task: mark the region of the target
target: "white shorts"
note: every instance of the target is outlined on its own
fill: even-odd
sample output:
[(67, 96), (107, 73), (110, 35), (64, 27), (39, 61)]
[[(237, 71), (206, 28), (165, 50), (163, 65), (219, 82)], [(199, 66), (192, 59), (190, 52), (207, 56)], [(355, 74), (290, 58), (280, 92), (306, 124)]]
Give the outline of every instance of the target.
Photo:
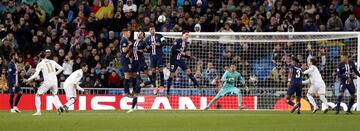
[(64, 88), (63, 86), (66, 96), (66, 98), (69, 99), (75, 97), (76, 97), (76, 87), (74, 87), (74, 84), (68, 83), (65, 82), (64, 84)]
[(309, 89), (308, 92), (308, 93), (312, 94), (316, 93), (321, 94), (325, 94), (326, 92), (326, 88), (325, 84), (317, 84), (319, 85), (312, 84)]
[(50, 90), (53, 95), (57, 95), (58, 91), (58, 83), (56, 82), (43, 82), (39, 88), (38, 87), (37, 94), (42, 95), (46, 93), (46, 92)]

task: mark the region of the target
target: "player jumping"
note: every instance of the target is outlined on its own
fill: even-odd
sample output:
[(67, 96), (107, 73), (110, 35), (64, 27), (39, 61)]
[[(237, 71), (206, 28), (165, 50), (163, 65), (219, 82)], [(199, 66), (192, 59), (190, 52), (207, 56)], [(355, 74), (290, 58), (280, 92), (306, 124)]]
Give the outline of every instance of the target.
[(41, 101), (40, 99), (41, 95), (45, 94), (48, 90), (51, 90), (54, 100), (54, 104), (56, 108), (59, 113), (62, 112), (62, 106), (59, 99), (57, 95), (58, 91), (58, 82), (57, 75), (64, 69), (59, 64), (52, 60), (46, 59), (46, 56), (44, 52), (41, 52), (39, 56), (40, 58), (40, 63), (37, 64), (36, 70), (34, 74), (28, 79), (23, 81), (28, 84), (33, 80), (39, 76), (40, 71), (41, 71), (43, 75), (44, 81), (38, 89), (35, 98), (36, 113), (32, 114), (35, 115), (41, 115)]
[(303, 72), (305, 73), (303, 74), (307, 74), (309, 75), (309, 79), (306, 80), (301, 83), (306, 84), (310, 83), (311, 85), (308, 91), (307, 96), (308, 99), (313, 107), (313, 113), (316, 113), (319, 109), (319, 108), (314, 99), (313, 97), (317, 92), (320, 96), (319, 97), (322, 102), (323, 104), (324, 102), (325, 108), (324, 113), (327, 113), (328, 111), (328, 105), (327, 100), (325, 97), (326, 90), (326, 86), (318, 69), (315, 65), (316, 65), (316, 60), (313, 58), (309, 60), (308, 63), (309, 68)]
[(195, 78), (191, 71), (185, 62), (186, 61), (182, 59), (182, 57), (191, 58), (193, 57), (185, 53), (187, 50), (187, 49), (189, 42), (189, 33), (188, 31), (184, 31), (183, 30), (181, 39), (176, 39), (171, 49), (170, 64), (170, 76), (167, 83), (167, 96), (170, 96), (170, 90), (172, 83), (172, 81), (175, 75), (175, 72), (179, 66), (187, 75), (188, 75), (196, 87), (199, 87), (199, 83), (198, 82)]
[(143, 72), (146, 74), (149, 74), (148, 68), (146, 62), (145, 63), (145, 58), (143, 54), (145, 49), (147, 45), (145, 41), (143, 40), (145, 36), (145, 34), (144, 32), (140, 32), (138, 35), (138, 39), (134, 42), (132, 49), (133, 53), (133, 62), (132, 67), (135, 77), (133, 80), (133, 84), (134, 88), (133, 89), (133, 93), (132, 98), (133, 96), (132, 106), (131, 110), (128, 111), (128, 113), (133, 112), (134, 109), (137, 104), (138, 95), (140, 92), (141, 88), (151, 84), (152, 83), (150, 79), (150, 81), (143, 81), (141, 78), (140, 73)]
[(238, 79), (240, 79), (241, 84), (245, 85), (245, 81), (244, 79), (238, 71), (236, 71), (236, 67), (235, 64), (231, 64), (229, 70), (224, 73), (221, 79), (222, 82), (224, 82), (224, 84), (223, 86), (219, 92), (211, 101), (207, 106), (205, 109), (206, 110), (208, 110), (211, 106), (214, 103), (220, 98), (226, 94), (236, 94), (238, 97), (238, 105), (239, 109), (244, 109), (244, 108), (241, 104), (242, 100), (242, 96), (240, 91), (239, 89), (235, 87), (235, 84)]
[(340, 79), (341, 83), (340, 90), (340, 94), (338, 97), (336, 109), (336, 114), (339, 114), (340, 110), (340, 104), (343, 98), (344, 92), (347, 89), (351, 96), (349, 102), (348, 108), (346, 113), (349, 115), (351, 115), (352, 114), (351, 109), (354, 103), (355, 99), (355, 97), (356, 89), (354, 84), (353, 81), (356, 77), (353, 76), (353, 72), (358, 76), (360, 77), (360, 74), (358, 70), (356, 69), (355, 62), (349, 59), (347, 54), (341, 54), (341, 62), (338, 66), (337, 70), (338, 72), (338, 76)]
[(65, 80), (64, 85), (64, 89), (66, 96), (67, 102), (63, 107), (67, 113), (68, 111), (70, 106), (74, 104), (76, 100), (76, 90), (78, 90), (82, 92), (85, 90), (79, 86), (79, 83), (81, 79), (82, 78), (84, 73), (86, 73), (88, 69), (88, 65), (84, 63), (81, 65), (81, 69), (79, 69), (74, 72)]
[[(21, 112), (17, 107), (18, 104), (22, 95), (22, 93), (21, 89), (18, 85), (18, 73), (16, 63), (15, 63), (18, 58), (18, 57), (17, 53), (13, 52), (10, 54), (10, 58), (11, 60), (8, 64), (8, 69), (7, 74), (8, 72), (7, 79), (8, 88), (10, 95), (10, 97), (9, 102), (11, 110), (9, 111), (12, 113), (17, 113)], [(14, 102), (15, 92), (17, 95), (15, 101), (15, 105)]]
[(151, 61), (152, 79), (152, 85), (154, 85), (155, 89), (154, 87), (153, 93), (156, 95), (158, 91), (157, 85), (156, 87), (155, 85), (156, 78), (157, 74), (157, 71), (160, 75), (160, 92), (162, 93), (164, 90), (164, 80), (163, 65), (163, 57), (162, 42), (165, 40), (161, 34), (155, 34), (155, 27), (151, 27), (149, 28), (150, 36), (147, 37), (145, 41), (147, 42), (150, 47), (151, 51)]
[(124, 73), (124, 77), (123, 84), (125, 96), (129, 97), (131, 96), (130, 94), (129, 87), (131, 76), (132, 65), (131, 64), (131, 47), (133, 43), (132, 42), (128, 40), (130, 36), (130, 32), (128, 30), (124, 30), (122, 33), (122, 37), (120, 41), (120, 61), (123, 67), (122, 68), (122, 69)]
[[(300, 102), (302, 94), (302, 72), (301, 65), (298, 59), (296, 58), (292, 58), (292, 67), (289, 72), (289, 76), (288, 83), (289, 88), (287, 93), (285, 97), (285, 101), (290, 105), (294, 107), (293, 108), (291, 111), (292, 114), (296, 109), (297, 111), (297, 113), (300, 114), (301, 103)], [(293, 93), (296, 93), (296, 104), (294, 104), (291, 100), (291, 96), (295, 94)]]

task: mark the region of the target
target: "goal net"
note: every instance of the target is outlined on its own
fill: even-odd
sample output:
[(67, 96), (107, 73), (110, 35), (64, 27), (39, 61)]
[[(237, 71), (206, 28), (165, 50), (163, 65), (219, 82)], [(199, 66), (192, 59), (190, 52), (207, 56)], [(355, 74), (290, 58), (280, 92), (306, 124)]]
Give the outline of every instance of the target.
[[(299, 59), (302, 64), (303, 69), (307, 68), (307, 60), (314, 57), (317, 61), (316, 65), (319, 69), (326, 84), (326, 96), (331, 107), (335, 107), (336, 99), (339, 94), (340, 82), (336, 75), (341, 53), (345, 52), (349, 54), (351, 59), (357, 62), (360, 59), (358, 54), (360, 34), (355, 32), (298, 32), (288, 33), (284, 32), (280, 33), (244, 33), (226, 32), (200, 33), (190, 32), (190, 39), (191, 43), (188, 47), (188, 53), (196, 57), (196, 59), (184, 59), (200, 84), (201, 88), (194, 88), (193, 84), (187, 75), (180, 68), (176, 73), (171, 90), (171, 97), (165, 98), (166, 92), (159, 92), (155, 97), (151, 88), (141, 90), (141, 96), (151, 98), (153, 102), (147, 102), (149, 98), (145, 99), (140, 97), (138, 107), (148, 109), (203, 109), (218, 92), (223, 84), (220, 79), (231, 63), (235, 63), (238, 70), (246, 81), (247, 88), (238, 81), (235, 86), (241, 91), (242, 97), (242, 105), (251, 110), (255, 109), (260, 110), (264, 109), (269, 110), (287, 110), (291, 108), (285, 102), (283, 98), (286, 93), (288, 88), (287, 83), (289, 70), (291, 62), (291, 57), (295, 57)], [(175, 39), (181, 38), (181, 32), (157, 32), (164, 36), (165, 40), (163, 48), (165, 69), (165, 80), (168, 76), (170, 51)], [(228, 94), (221, 98), (211, 106), (211, 109), (238, 109), (238, 99), (236, 94)], [(311, 106), (306, 97), (309, 86), (303, 85), (302, 110), (311, 110)], [(346, 93), (342, 106), (345, 110), (348, 108), (345, 103), (347, 103), (350, 95)], [(318, 105), (321, 105), (321, 101), (315, 96)], [(134, 35), (135, 39), (137, 35), (135, 31)], [(151, 59), (147, 59), (148, 65)], [(360, 83), (358, 78), (356, 83)], [(354, 107), (359, 106), (355, 103)], [(304, 79), (308, 78), (305, 75)]]

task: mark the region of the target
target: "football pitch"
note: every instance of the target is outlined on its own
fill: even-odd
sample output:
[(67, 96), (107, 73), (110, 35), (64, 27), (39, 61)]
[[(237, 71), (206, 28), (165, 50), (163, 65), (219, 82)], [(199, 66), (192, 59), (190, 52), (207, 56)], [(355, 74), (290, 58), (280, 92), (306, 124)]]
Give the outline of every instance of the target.
[(302, 114), (291, 114), (287, 111), (220, 111), (216, 110), (208, 111), (162, 111), (138, 110), (129, 114), (124, 111), (74, 111), (57, 115), (55, 111), (43, 111), (42, 116), (32, 116), (33, 111), (23, 111), (22, 113), (12, 114), (7, 111), (0, 111), (0, 130), (8, 131), (31, 130), (42, 130), (46, 131), (53, 130), (65, 131), (72, 130), (80, 131), (99, 130), (113, 130), (136, 131), (142, 130), (151, 131), (187, 131), (191, 130), (196, 131), (208, 131), (212, 130), (217, 131), (298, 131), (314, 131), (329, 131), (356, 130), (360, 129), (360, 115), (357, 111), (351, 116), (345, 115), (343, 111), (340, 115), (335, 115), (333, 111), (326, 114), (319, 113), (313, 114), (310, 112), (302, 112)]

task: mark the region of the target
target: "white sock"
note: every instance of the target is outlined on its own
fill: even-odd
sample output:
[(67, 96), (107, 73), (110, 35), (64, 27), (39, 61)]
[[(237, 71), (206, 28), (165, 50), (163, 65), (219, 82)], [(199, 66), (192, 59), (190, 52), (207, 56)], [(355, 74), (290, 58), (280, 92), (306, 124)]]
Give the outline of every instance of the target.
[(69, 107), (73, 105), (75, 103), (75, 99), (74, 98), (70, 98), (72, 99), (69, 99), (65, 105), (65, 106)]
[(313, 107), (314, 109), (318, 109), (318, 107), (312, 95), (308, 93), (307, 96), (307, 97), (309, 101)]
[(326, 97), (325, 99), (325, 95), (320, 95), (320, 99), (325, 106), (326, 108), (325, 109), (329, 108), (328, 107), (328, 103)]
[(62, 105), (57, 95), (53, 95), (54, 100), (54, 104), (56, 108), (56, 109), (60, 108)]
[(41, 100), (39, 95), (36, 95), (35, 98), (35, 102), (36, 110), (37, 112), (41, 112)]

